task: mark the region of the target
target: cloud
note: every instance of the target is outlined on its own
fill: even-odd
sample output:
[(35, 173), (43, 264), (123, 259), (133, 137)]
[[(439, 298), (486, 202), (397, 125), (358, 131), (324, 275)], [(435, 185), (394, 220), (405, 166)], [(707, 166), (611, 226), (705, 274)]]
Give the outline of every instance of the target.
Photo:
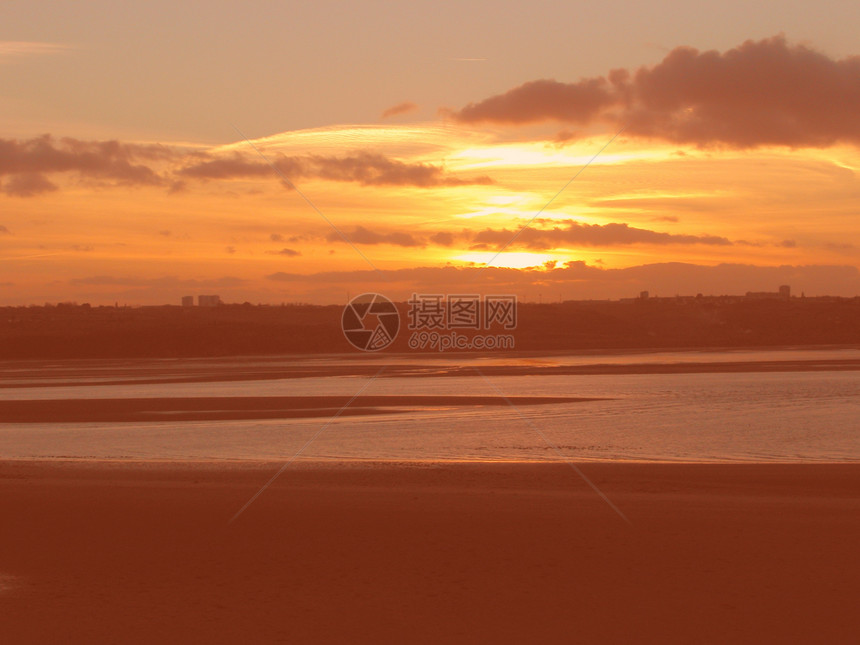
[(170, 158), (177, 154), (164, 146), (154, 145), (125, 144), (117, 141), (85, 141), (69, 138), (54, 139), (50, 134), (26, 140), (0, 139), (0, 176), (10, 175), (11, 179), (5, 185), (4, 192), (21, 196), (31, 196), (57, 188), (41, 175), (48, 173), (76, 172), (82, 177), (86, 178), (112, 181), (121, 185), (162, 185), (166, 181), (149, 166), (137, 161), (144, 160), (151, 162)]
[(0, 64), (13, 58), (17, 58), (27, 56), (57, 54), (67, 52), (73, 48), (68, 45), (58, 43), (23, 41), (0, 41)]
[(143, 278), (127, 276), (114, 276), (98, 275), (68, 280), (70, 285), (109, 286), (135, 287), (202, 288), (219, 287), (228, 288), (246, 285), (248, 280), (230, 276), (226, 276), (219, 278), (201, 280), (191, 279), (181, 279), (176, 276), (168, 276), (153, 278)]
[(430, 241), (438, 245), (447, 247), (452, 246), (455, 240), (455, 236), (449, 232), (438, 232), (430, 236)]
[[(0, 184), (0, 191), (12, 196), (31, 197), (58, 189), (48, 175), (74, 172), (79, 178), (117, 186), (163, 186), (172, 194), (186, 190), (188, 180), (277, 179), (278, 175), (269, 163), (237, 152), (227, 156), (218, 156), (206, 151), (188, 150), (160, 145), (125, 143), (117, 141), (86, 141), (70, 138), (55, 138), (48, 134), (26, 140), (0, 139), (0, 179), (9, 178)], [(429, 187), (493, 184), (489, 176), (456, 177), (449, 175), (442, 166), (425, 163), (409, 163), (378, 153), (360, 151), (340, 157), (319, 155), (279, 156), (271, 163), (288, 180), (308, 178), (357, 183), (364, 186), (398, 186)]]
[(545, 250), (570, 246), (609, 246), (635, 244), (653, 244), (657, 245), (678, 244), (699, 244), (725, 246), (733, 244), (727, 238), (710, 235), (673, 234), (633, 227), (625, 223), (585, 224), (568, 219), (563, 225), (549, 229), (527, 228), (516, 236), (517, 232), (505, 229), (496, 230), (487, 228), (475, 234), (472, 239), (472, 243), (487, 248), (500, 248), (510, 243), (514, 246)]
[(296, 257), (301, 255), (301, 252), (288, 248), (284, 248), (280, 250), (272, 253), (289, 257)]
[(631, 211), (639, 213), (647, 211), (675, 212), (679, 211), (694, 212), (716, 212), (728, 209), (728, 203), (725, 198), (717, 195), (709, 195), (698, 197), (662, 197), (614, 198), (588, 200), (587, 205), (601, 209), (607, 209)]
[(605, 76), (585, 78), (569, 84), (548, 79), (530, 81), (518, 87), (448, 113), (460, 123), (494, 123), (518, 125), (554, 121), (584, 126), (604, 122), (615, 128), (625, 127), (625, 134), (704, 146), (718, 144), (741, 148), (771, 145), (826, 147), (838, 142), (860, 143), (860, 58), (833, 59), (806, 46), (789, 44), (782, 35), (758, 41), (748, 41), (726, 52), (700, 51), (690, 47), (675, 47), (659, 64), (634, 70), (614, 69)]
[(551, 291), (564, 299), (595, 299), (633, 297), (643, 290), (662, 296), (706, 294), (711, 295), (742, 295), (749, 291), (775, 291), (780, 284), (790, 284), (794, 292), (805, 291), (807, 295), (839, 295), (851, 297), (860, 293), (860, 270), (854, 266), (839, 265), (777, 266), (758, 266), (739, 264), (723, 264), (708, 266), (685, 263), (659, 263), (616, 269), (593, 266), (580, 261), (570, 261), (561, 266), (526, 269), (467, 267), (418, 267), (376, 272), (371, 270), (325, 272), (310, 274), (279, 272), (264, 276), (271, 281), (316, 289), (329, 285), (336, 287), (355, 283), (365, 289), (379, 289), (388, 297), (404, 301), (414, 292), (435, 293), (503, 293), (534, 294), (537, 284), (544, 294)]
[(582, 133), (573, 131), (566, 129), (564, 129), (558, 132), (557, 132), (553, 139), (553, 141), (557, 146), (561, 147), (568, 142), (581, 137)]
[[(490, 184), (494, 182), (488, 176), (481, 176), (468, 179), (448, 176), (441, 167), (429, 164), (409, 164), (377, 153), (359, 152), (343, 157), (333, 157), (317, 155), (278, 157), (271, 162), (282, 175), (292, 180), (309, 177), (344, 182), (355, 182), (366, 186), (375, 185), (404, 185), (420, 187), (452, 186), (474, 184)], [(179, 170), (178, 175), (199, 179), (223, 179), (277, 176), (274, 169), (264, 161), (251, 160), (237, 153), (229, 157), (198, 161)]]
[[(517, 234), (518, 229), (513, 230), (488, 228), (478, 231), (463, 229), (459, 232), (437, 231), (424, 238), (409, 233), (392, 231), (384, 232), (372, 231), (360, 225), (351, 232), (344, 232), (351, 243), (368, 245), (385, 244), (407, 247), (423, 247), (429, 244), (451, 247), (460, 242), (471, 250), (492, 250), (507, 246), (541, 250), (588, 246), (592, 247), (601, 246), (607, 247), (635, 244), (668, 245), (698, 245), (729, 246), (734, 243), (725, 237), (707, 235), (675, 234), (633, 227), (626, 223), (586, 224), (571, 220), (552, 220), (542, 217), (531, 224), (552, 225), (552, 228), (537, 228), (531, 225)], [(344, 242), (343, 238), (333, 230), (326, 236), (327, 242)]]
[(6, 235), (11, 234), (11, 233), (7, 227), (3, 225), (0, 225), (0, 235)]
[(271, 235), (270, 233), (269, 239), (274, 242), (279, 242), (283, 241), (283, 236), (280, 234), (276, 233), (272, 233)]
[(267, 163), (260, 161), (249, 161), (241, 155), (236, 154), (229, 158), (213, 159), (194, 163), (179, 170), (177, 174), (194, 179), (225, 179), (272, 176), (275, 172)]
[(410, 101), (404, 101), (388, 108), (381, 113), (381, 118), (385, 119), (390, 117), (409, 113), (417, 111), (420, 107), (418, 105)]
[[(401, 232), (378, 233), (361, 226), (357, 226), (352, 232), (344, 232), (348, 240), (355, 244), (373, 245), (382, 244), (386, 244), (407, 247), (423, 247), (426, 243), (417, 239), (410, 234)], [(344, 242), (343, 238), (336, 232), (332, 231), (327, 237), (328, 242)]]
[(857, 247), (853, 244), (849, 243), (834, 243), (830, 242), (824, 244), (824, 247), (831, 250), (844, 251), (850, 251), (855, 249)]
[(37, 173), (21, 173), (12, 175), (0, 188), (0, 191), (10, 196), (23, 197), (29, 197), (48, 192), (57, 190), (57, 186), (51, 182), (41, 174)]
[(545, 79), (528, 82), (503, 94), (494, 96), (477, 103), (472, 103), (452, 114), (456, 120), (465, 123), (488, 122), (507, 124), (520, 124), (548, 120), (585, 124), (599, 116), (603, 109), (613, 105), (616, 100), (605, 78), (583, 79), (577, 83), (567, 84)]

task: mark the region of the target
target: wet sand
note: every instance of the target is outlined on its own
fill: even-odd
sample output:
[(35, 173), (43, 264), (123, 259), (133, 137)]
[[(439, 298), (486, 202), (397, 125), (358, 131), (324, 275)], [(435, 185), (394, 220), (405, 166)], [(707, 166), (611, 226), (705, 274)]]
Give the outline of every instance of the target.
[(734, 643), (853, 642), (860, 627), (856, 605), (860, 589), (860, 466), (845, 464), (654, 464), (584, 463), (580, 467), (630, 520), (628, 525), (565, 464), (293, 463), (234, 523), (229, 520), (281, 466), (259, 463), (12, 462), (0, 462), (0, 621), (3, 643), (274, 643)]
[(574, 397), (536, 396), (466, 396), (434, 395), (306, 396), (255, 397), (160, 397), (125, 399), (66, 399), (0, 400), (0, 423), (115, 422), (221, 420), (334, 417), (346, 415), (402, 413), (431, 408), (447, 408), (485, 406), (523, 406), (586, 402), (606, 399)]
[[(821, 358), (823, 357), (767, 360), (613, 363), (612, 356), (623, 356), (632, 358), (661, 352), (655, 350), (588, 353), (484, 353), (479, 356), (488, 360), (510, 361), (513, 357), (521, 363), (479, 364), (459, 365), (449, 362), (457, 358), (474, 359), (478, 354), (385, 354), (368, 359), (367, 355), (330, 355), (322, 361), (301, 356), (272, 356), (237, 359), (191, 359), (172, 361), (139, 359), (125, 360), (6, 361), (0, 368), (0, 389), (71, 387), (85, 385), (137, 385), (290, 379), (340, 376), (435, 377), (565, 376), (588, 375), (670, 374), (824, 371), (860, 371), (860, 358)], [(568, 355), (593, 358), (593, 362), (580, 365), (554, 365), (551, 361)], [(695, 350), (678, 350), (695, 356)], [(856, 349), (852, 347), (837, 347), (832, 349)]]

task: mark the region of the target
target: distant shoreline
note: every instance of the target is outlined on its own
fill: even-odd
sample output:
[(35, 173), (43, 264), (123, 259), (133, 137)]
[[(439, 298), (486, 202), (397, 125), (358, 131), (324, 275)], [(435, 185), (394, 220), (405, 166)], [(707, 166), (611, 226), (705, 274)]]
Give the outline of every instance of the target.
[[(70, 306), (60, 307), (0, 307), (0, 360), (40, 359), (69, 359), (178, 358), (343, 353), (353, 351), (341, 328), (342, 306), (253, 306), (227, 305), (216, 307), (180, 307), (176, 306), (125, 308)], [(509, 334), (517, 352), (628, 351), (687, 349), (854, 345), (860, 344), (860, 298), (767, 300), (768, 299), (657, 299), (628, 302), (575, 301), (542, 304), (519, 303), (515, 327), (508, 329), (457, 330), (468, 339), (470, 334)], [(410, 351), (409, 312), (403, 303), (398, 303), (401, 327), (389, 349), (394, 352)]]

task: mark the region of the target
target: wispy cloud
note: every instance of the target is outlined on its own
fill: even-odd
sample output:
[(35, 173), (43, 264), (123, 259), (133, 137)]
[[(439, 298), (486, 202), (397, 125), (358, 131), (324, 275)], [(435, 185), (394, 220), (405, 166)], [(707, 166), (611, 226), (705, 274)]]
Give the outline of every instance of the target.
[[(512, 246), (532, 250), (549, 251), (557, 249), (587, 247), (600, 247), (609, 248), (632, 245), (694, 245), (731, 246), (733, 242), (722, 236), (703, 234), (699, 235), (670, 233), (635, 227), (625, 223), (588, 224), (572, 220), (552, 220), (553, 225), (550, 229), (536, 226), (524, 229)], [(425, 238), (406, 231), (382, 231), (370, 230), (363, 226), (357, 226), (349, 234), (349, 238), (357, 244), (378, 245), (383, 244), (406, 247), (424, 247), (430, 244), (446, 247), (461, 245), (472, 250), (496, 248), (512, 239), (515, 230), (487, 228), (479, 231), (436, 231)], [(337, 234), (330, 234), (326, 241), (334, 243), (343, 241)], [(550, 220), (538, 220), (537, 224), (546, 224)], [(778, 246), (787, 246), (784, 242)]]
[[(555, 289), (569, 299), (631, 297), (644, 289), (660, 295), (729, 294), (743, 294), (749, 291), (772, 291), (782, 283), (804, 288), (808, 295), (836, 294), (854, 296), (860, 289), (860, 271), (857, 267), (844, 265), (760, 266), (727, 263), (711, 266), (686, 263), (659, 263), (620, 268), (602, 268), (579, 261), (569, 261), (560, 266), (537, 266), (525, 269), (473, 266), (418, 267), (382, 271), (387, 297), (406, 300), (416, 290), (432, 293), (480, 293), (490, 283), (497, 293), (514, 293), (533, 290), (537, 283), (545, 290)], [(370, 271), (332, 271), (308, 274), (277, 272), (264, 276), (269, 281), (318, 288), (322, 285), (369, 284), (379, 283), (380, 275)], [(400, 289), (395, 285), (409, 285)]]
[(288, 257), (297, 257), (301, 255), (299, 251), (289, 248), (284, 247), (280, 250), (276, 251), (269, 251), (268, 254), (280, 255)]
[(0, 63), (7, 62), (12, 59), (30, 56), (63, 54), (74, 49), (74, 47), (65, 44), (57, 43), (22, 41), (0, 41)]
[[(44, 135), (30, 139), (0, 139), (0, 182), (0, 193), (20, 197), (31, 197), (58, 189), (51, 180), (55, 174), (72, 173), (79, 178), (114, 186), (154, 186), (167, 187), (170, 193), (189, 188), (186, 180), (277, 179), (271, 165), (237, 152), (218, 154), (204, 150), (191, 150), (157, 144), (127, 143), (115, 140), (92, 141)], [(339, 182), (350, 182), (365, 186), (408, 186), (422, 188), (449, 187), (493, 184), (489, 176), (451, 176), (443, 166), (430, 163), (405, 161), (378, 152), (356, 151), (343, 156), (310, 155), (276, 156), (271, 164), (285, 176), (294, 179), (310, 178)]]
[[(549, 249), (573, 246), (601, 246), (610, 247), (618, 245), (641, 244), (663, 245), (670, 244), (697, 244), (727, 246), (732, 244), (726, 237), (710, 235), (673, 234), (630, 226), (626, 223), (585, 224), (570, 220), (550, 229), (529, 228), (524, 230), (514, 243), (532, 249)], [(494, 230), (489, 228), (477, 233), (472, 241), (477, 244), (496, 247), (509, 241), (516, 233), (506, 229)]]
[(187, 288), (206, 287), (223, 287), (227, 288), (245, 285), (248, 281), (241, 278), (230, 276), (208, 279), (183, 279), (177, 276), (167, 276), (151, 278), (146, 278), (131, 276), (120, 276), (99, 275), (70, 279), (68, 284), (77, 285), (139, 287), (149, 287), (153, 286), (174, 288), (179, 287)]
[(382, 112), (381, 117), (383, 119), (395, 116), (414, 112), (418, 110), (419, 106), (413, 102), (409, 101), (404, 101), (388, 108)]
[[(365, 186), (394, 185), (423, 187), (454, 186), (474, 184), (486, 185), (494, 182), (487, 175), (470, 178), (451, 177), (441, 166), (421, 163), (409, 163), (390, 158), (383, 154), (368, 152), (358, 152), (344, 157), (333, 157), (318, 155), (296, 156), (280, 156), (271, 163), (284, 175), (293, 179), (310, 177), (343, 182), (355, 182)], [(272, 168), (269, 164), (253, 160), (239, 153), (229, 156), (200, 159), (178, 171), (180, 176), (198, 179), (224, 179), (274, 176)]]
[[(424, 242), (405, 232), (388, 232), (382, 233), (370, 230), (362, 226), (358, 226), (353, 231), (348, 233), (348, 238), (353, 242), (357, 244), (371, 245), (384, 244), (406, 247), (417, 247), (424, 246)], [(342, 241), (342, 237), (333, 232), (327, 238), (329, 242), (338, 242)]]

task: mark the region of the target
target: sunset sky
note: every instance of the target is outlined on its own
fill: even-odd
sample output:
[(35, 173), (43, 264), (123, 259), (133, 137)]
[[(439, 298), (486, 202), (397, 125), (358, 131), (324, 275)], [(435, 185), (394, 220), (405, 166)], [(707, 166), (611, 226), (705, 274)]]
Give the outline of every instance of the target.
[(790, 284), (797, 295), (860, 295), (860, 44), (860, 4), (841, 2), (706, 3), (434, 2), (153, 2), (146, 3), (6, 2), (0, 13), (0, 305), (71, 301), (99, 304), (177, 304), (184, 294), (219, 293), (225, 301), (341, 303), (350, 295), (373, 290), (401, 300), (411, 293), (515, 293), (527, 300), (630, 297), (645, 289), (656, 295), (745, 293)]

